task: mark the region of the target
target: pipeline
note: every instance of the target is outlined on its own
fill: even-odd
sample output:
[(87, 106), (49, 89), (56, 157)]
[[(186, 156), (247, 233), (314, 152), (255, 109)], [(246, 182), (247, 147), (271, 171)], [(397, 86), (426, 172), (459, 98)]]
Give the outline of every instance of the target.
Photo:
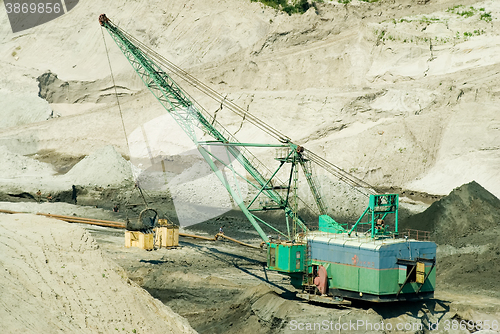
[(244, 246), (256, 249), (262, 249), (262, 242), (260, 247), (248, 244), (227, 236), (221, 233), (217, 233), (214, 237), (208, 237), (195, 235), (183, 233), (179, 233), (179, 236), (194, 238), (210, 241), (215, 241), (219, 239), (219, 238), (223, 238), (228, 240), (239, 244)]
[(126, 227), (124, 223), (113, 221), (93, 219), (88, 218), (84, 218), (72, 216), (68, 216), (52, 214), (37, 213), (37, 215), (46, 216), (44, 217), (54, 218), (69, 222), (75, 223), (79, 223), (88, 224), (106, 227), (116, 228), (120, 228), (122, 229)]
[[(126, 228), (126, 224), (121, 222), (112, 221), (78, 217), (74, 216), (69, 216), (53, 214), (38, 213), (36, 215), (44, 216), (49, 218), (53, 218), (61, 220), (72, 223), (79, 223), (107, 227), (123, 229)], [(228, 240), (250, 248), (259, 249), (263, 248), (261, 243), (261, 247), (254, 246), (237, 240), (233, 238), (227, 236), (221, 233), (217, 233), (214, 237), (207, 237), (184, 233), (179, 233), (179, 236), (200, 239), (210, 241), (215, 241), (219, 238), (223, 238)], [(15, 214), (27, 214), (24, 212), (19, 212), (8, 210), (4, 210), (0, 209), (0, 213)]]
[[(104, 220), (102, 220), (72, 216), (68, 216), (53, 214), (37, 213), (35, 214), (46, 217), (53, 218), (73, 223), (79, 223), (88, 224), (106, 227), (117, 228), (125, 228), (125, 224), (120, 222)], [(0, 209), (0, 213), (15, 214), (30, 214), (25, 212), (19, 212), (8, 210), (4, 210)]]
[(209, 237), (195, 235), (183, 233), (179, 233), (179, 236), (186, 237), (194, 238), (199, 239), (211, 241), (215, 241), (217, 240), (215, 236), (211, 238)]
[[(221, 233), (219, 233), (214, 237), (216, 238), (220, 237), (242, 245), (248, 247), (257, 249), (261, 249), (261, 247), (254, 246), (246, 243), (244, 243), (233, 238), (227, 236)], [(262, 247), (262, 242), (261, 245)]]

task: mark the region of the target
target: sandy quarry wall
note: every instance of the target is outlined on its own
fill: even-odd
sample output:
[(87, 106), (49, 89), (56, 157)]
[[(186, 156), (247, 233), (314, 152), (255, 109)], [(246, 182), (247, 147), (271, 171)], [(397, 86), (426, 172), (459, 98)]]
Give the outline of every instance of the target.
[(72, 185), (87, 187), (107, 187), (132, 186), (134, 181), (132, 165), (121, 156), (113, 147), (108, 145), (100, 148), (77, 163), (66, 174), (61, 175), (56, 172), (51, 164), (41, 162), (31, 157), (26, 157), (20, 154), (12, 152), (5, 147), (0, 146), (0, 153), (4, 157), (0, 166), (0, 187), (7, 192), (25, 191), (34, 195), (37, 190), (47, 193), (71, 189)]
[(0, 260), (0, 316), (3, 332), (8, 333), (20, 332), (25, 333), (88, 332), (114, 333), (118, 331), (144, 333), (195, 333), (184, 318), (177, 315), (169, 308), (127, 279), (122, 269), (105, 257), (90, 234), (82, 228), (52, 219), (30, 215), (0, 215), (0, 252), (2, 256)]
[[(500, 166), (498, 102), (500, 98), (498, 66), (500, 62), (499, 5), (496, 1), (463, 0), (462, 5), (474, 7), (474, 15), (467, 17), (448, 10), (457, 3), (451, 0), (423, 1), (380, 1), (373, 3), (354, 1), (345, 6), (335, 1), (319, 4), (303, 15), (288, 15), (247, 0), (167, 1), (105, 1), (81, 2), (69, 14), (19, 34), (11, 34), (5, 12), (0, 12), (0, 65), (4, 75), (0, 80), (1, 109), (5, 111), (5, 127), (0, 132), (0, 143), (16, 153), (26, 155), (48, 150), (74, 156), (87, 155), (111, 143), (123, 155), (130, 156), (112, 86), (102, 32), (96, 20), (99, 14), (106, 13), (116, 24), (246, 109), (304, 146), (376, 186), (393, 186), (443, 195), (461, 184), (475, 180), (500, 197), (500, 179), (496, 172)], [(164, 114), (164, 110), (145, 88), (117, 47), (104, 32), (123, 111), (123, 123), (130, 142), (132, 134)], [(224, 108), (217, 117), (242, 142), (251, 141), (266, 142), (269, 138)], [(162, 127), (161, 155), (176, 155), (192, 148), (176, 124), (172, 121), (169, 127)], [(274, 149), (255, 153), (269, 166), (275, 166)], [(220, 106), (193, 95), (212, 113)], [(491, 21), (480, 19), (487, 12)]]

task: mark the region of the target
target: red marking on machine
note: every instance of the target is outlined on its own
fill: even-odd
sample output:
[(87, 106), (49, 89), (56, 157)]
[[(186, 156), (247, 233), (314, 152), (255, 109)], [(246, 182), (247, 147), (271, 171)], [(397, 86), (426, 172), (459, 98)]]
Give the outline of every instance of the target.
[(315, 284), (322, 295), (326, 294), (328, 290), (328, 278), (326, 268), (320, 265), (318, 268), (317, 275), (319, 275), (314, 278), (314, 284)]

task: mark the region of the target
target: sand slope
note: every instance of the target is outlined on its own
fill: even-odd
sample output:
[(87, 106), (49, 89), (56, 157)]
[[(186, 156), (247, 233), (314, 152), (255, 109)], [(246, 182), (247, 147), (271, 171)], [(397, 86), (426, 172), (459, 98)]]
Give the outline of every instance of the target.
[(447, 196), (436, 202), (423, 212), (409, 218), (401, 224), (402, 230), (409, 228), (431, 231), (431, 237), (438, 245), (438, 272), (439, 284), (458, 286), (469, 291), (486, 290), (488, 294), (498, 296), (497, 282), (500, 271), (498, 260), (500, 253), (498, 242), (500, 235), (500, 200), (476, 182), (470, 182), (455, 189)]
[(422, 213), (412, 216), (403, 223), (405, 227), (410, 228), (431, 231), (433, 235), (433, 239), (439, 244), (444, 244), (462, 247), (468, 244), (481, 245), (495, 242), (500, 228), (500, 200), (474, 181), (463, 185), (453, 190), (449, 195), (434, 203)]
[[(500, 164), (498, 149), (498, 70), (500, 43), (499, 29), (500, 7), (496, 1), (463, 1), (464, 8), (474, 7), (473, 16), (463, 16), (449, 10), (458, 3), (450, 0), (425, 2), (401, 1), (396, 4), (386, 1), (371, 3), (352, 1), (347, 7), (335, 1), (319, 4), (303, 15), (289, 16), (257, 3), (242, 0), (176, 1), (120, 1), (110, 3), (99, 1), (78, 4), (70, 13), (48, 23), (19, 34), (11, 34), (5, 13), (0, 13), (0, 65), (9, 78), (0, 83), (0, 96), (7, 96), (12, 92), (25, 95), (1, 100), (0, 109), (9, 110), (8, 127), (0, 131), (0, 142), (17, 153), (25, 154), (48, 150), (76, 156), (87, 155), (106, 145), (113, 144), (122, 155), (140, 157), (145, 152), (128, 152), (112, 86), (98, 15), (104, 12), (122, 28), (211, 86), (309, 149), (373, 184), (384, 187), (393, 186), (443, 195), (465, 182), (478, 181), (495, 195), (500, 196), (500, 180), (495, 172)], [(120, 96), (126, 133), (130, 135), (163, 113), (162, 108), (146, 90), (126, 60), (105, 32), (107, 46)], [(243, 122), (225, 109), (217, 117), (241, 141), (264, 141), (269, 138), (256, 132), (254, 128)], [(165, 132), (160, 151), (165, 152), (188, 145), (174, 122), (171, 127), (157, 126)], [(274, 167), (273, 152), (259, 152), (265, 163)], [(193, 94), (211, 113), (219, 106)], [(47, 102), (58, 118), (45, 121)], [(37, 77), (41, 87), (41, 97), (36, 97)], [(28, 110), (26, 94), (34, 101)], [(487, 12), (492, 21), (480, 19)], [(20, 102), (14, 107), (12, 99)]]
[[(111, 3), (102, 1), (80, 4), (67, 15), (19, 34), (10, 33), (6, 13), (0, 11), (0, 68), (7, 74), (0, 84), (0, 96), (11, 96), (0, 100), (0, 109), (8, 110), (5, 127), (0, 130), (0, 143), (13, 152), (24, 155), (49, 150), (71, 156), (88, 155), (107, 145), (113, 145), (124, 157), (156, 159), (160, 155), (178, 155), (192, 145), (175, 122), (156, 122), (165, 111), (148, 91), (104, 30), (107, 50), (96, 18), (105, 12), (117, 25), (218, 91), (302, 145), (375, 186), (401, 188), (443, 195), (464, 183), (476, 180), (496, 196), (500, 196), (500, 178), (496, 172), (500, 166), (498, 101), (500, 97), (499, 85), (500, 41), (499, 29), (500, 7), (497, 1), (464, 0), (460, 3), (473, 15), (459, 15), (453, 0), (381, 2), (371, 3), (353, 0), (347, 7), (333, 0), (318, 4), (303, 15), (288, 15), (247, 0), (168, 1), (122, 0)], [(270, 138), (224, 108), (216, 118), (242, 142), (269, 142)], [(112, 85), (106, 49), (112, 65), (123, 113), (123, 128)], [(212, 114), (220, 106), (180, 83)], [(255, 149), (254, 153), (272, 168), (277, 167), (273, 150)], [(150, 126), (146, 134), (162, 133), (157, 147), (147, 148), (148, 137), (136, 136)], [(47, 103), (57, 117), (45, 120)], [(338, 193), (339, 189), (324, 182), (330, 194)], [(326, 195), (327, 202), (335, 203), (335, 197)], [(12, 92), (23, 95), (13, 100)], [(39, 98), (36, 91), (37, 81), (40, 85)], [(492, 20), (482, 19), (487, 13)]]
[(2, 256), (0, 260), (0, 316), (3, 332), (44, 333), (66, 332), (77, 333), (116, 333), (118, 328), (119, 332), (155, 333), (194, 333), (187, 321), (127, 279), (122, 269), (104, 256), (94, 239), (82, 228), (55, 220), (31, 215), (0, 215), (0, 252)]

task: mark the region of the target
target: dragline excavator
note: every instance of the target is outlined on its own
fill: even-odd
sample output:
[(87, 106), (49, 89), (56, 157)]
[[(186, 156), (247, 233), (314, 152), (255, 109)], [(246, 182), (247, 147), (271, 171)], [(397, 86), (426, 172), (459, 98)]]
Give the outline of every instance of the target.
[[(267, 246), (267, 268), (290, 276), (292, 285), (301, 290), (300, 296), (307, 299), (331, 302), (358, 299), (379, 302), (433, 298), (435, 285), (436, 243), (400, 237), (398, 229), (398, 215), (399, 199), (398, 194), (378, 194), (371, 186), (294, 142), (288, 137), (213, 90), (172, 63), (120, 28), (103, 14), (99, 18), (99, 23), (110, 35), (146, 86), (196, 146), (202, 156)], [(321, 195), (320, 183), (313, 173), (313, 166), (322, 168), (367, 196), (368, 202), (367, 208), (353, 225), (340, 224), (327, 214), (327, 204)], [(172, 79), (173, 74), (275, 139), (275, 143), (241, 143), (211, 115), (192, 99), (188, 93)], [(317, 224), (311, 224), (298, 215), (299, 200), (298, 189), (299, 169), (306, 180), (320, 214)], [(282, 210), (286, 221), (286, 230), (282, 231), (258, 216), (257, 211)], [(276, 148), (277, 168), (271, 169), (263, 163), (250, 151), (258, 148)], [(239, 188), (243, 182), (253, 191), (251, 198), (243, 197)], [(262, 226), (278, 234), (279, 238), (269, 239)], [(277, 179), (280, 172), (288, 177), (287, 183)], [(230, 172), (236, 183), (230, 183), (224, 172)]]

